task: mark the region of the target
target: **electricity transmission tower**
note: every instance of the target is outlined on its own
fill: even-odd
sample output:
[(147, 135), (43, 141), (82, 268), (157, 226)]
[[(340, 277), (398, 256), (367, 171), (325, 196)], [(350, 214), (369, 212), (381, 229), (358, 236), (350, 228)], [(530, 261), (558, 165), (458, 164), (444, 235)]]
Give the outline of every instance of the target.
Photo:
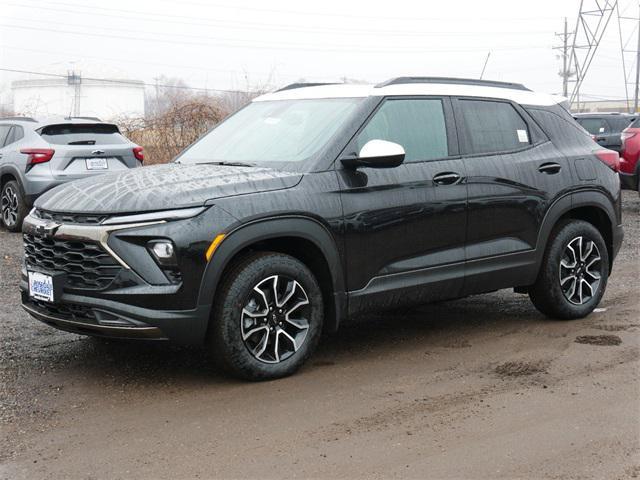
[[(637, 6), (638, 8), (638, 17), (622, 16), (616, 7), (616, 11), (618, 18), (618, 22), (620, 45), (626, 98), (627, 106), (630, 113), (637, 112), (639, 104), (640, 84), (640, 1)], [(635, 56), (635, 79), (632, 83), (629, 80), (630, 73), (627, 67), (626, 54), (631, 53)], [(623, 30), (622, 23), (623, 19), (626, 23), (635, 26), (626, 41), (623, 40)], [(628, 84), (634, 84), (634, 97), (633, 108), (630, 107)], [(634, 32), (637, 37), (636, 43), (637, 43), (636, 49), (629, 48), (626, 46), (634, 40)]]
[[(566, 91), (570, 104), (575, 105), (579, 110), (580, 96), (580, 89), (597, 51), (604, 33), (610, 20), (617, 8), (618, 0), (581, 0), (579, 12), (575, 28), (573, 32), (573, 40), (569, 54), (562, 71), (563, 85), (566, 81)], [(570, 34), (567, 32), (563, 34), (565, 41)], [(569, 83), (573, 85), (569, 95)]]

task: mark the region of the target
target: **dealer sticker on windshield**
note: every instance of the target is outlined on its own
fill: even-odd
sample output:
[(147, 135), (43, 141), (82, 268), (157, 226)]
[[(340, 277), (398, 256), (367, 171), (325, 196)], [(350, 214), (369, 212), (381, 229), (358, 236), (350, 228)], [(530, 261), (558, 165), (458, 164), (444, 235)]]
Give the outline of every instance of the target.
[(37, 272), (32, 272), (28, 272), (29, 294), (31, 297), (48, 302), (54, 302), (54, 297), (53, 280), (51, 276)]

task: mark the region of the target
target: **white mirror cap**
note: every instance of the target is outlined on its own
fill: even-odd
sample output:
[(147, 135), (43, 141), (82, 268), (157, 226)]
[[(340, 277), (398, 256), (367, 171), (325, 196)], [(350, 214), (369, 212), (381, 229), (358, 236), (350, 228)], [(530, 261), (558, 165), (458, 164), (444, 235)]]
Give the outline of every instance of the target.
[(388, 141), (376, 139), (374, 139), (367, 142), (361, 149), (359, 153), (359, 158), (366, 158), (387, 157), (403, 155), (405, 154), (404, 148), (400, 145), (396, 143)]

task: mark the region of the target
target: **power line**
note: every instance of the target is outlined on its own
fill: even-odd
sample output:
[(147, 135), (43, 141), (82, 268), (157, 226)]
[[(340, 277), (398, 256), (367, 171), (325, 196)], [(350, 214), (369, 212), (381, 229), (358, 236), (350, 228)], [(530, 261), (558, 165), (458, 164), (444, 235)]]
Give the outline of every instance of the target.
[[(195, 35), (176, 33), (171, 33), (171, 39), (178, 37), (204, 40), (223, 41), (231, 41), (242, 40), (237, 38), (219, 37), (211, 37), (204, 35)], [(33, 19), (10, 17), (4, 17), (4, 20), (9, 20), (21, 22), (29, 22), (42, 23), (50, 25), (50, 21)], [(451, 36), (449, 35), (460, 36), (478, 35), (477, 33), (463, 32), (465, 33), (449, 32), (432, 32), (433, 35)], [(106, 27), (100, 26), (99, 31), (131, 32), (131, 28)], [(136, 29), (136, 33), (161, 36), (167, 38), (167, 31), (161, 32)], [(56, 26), (66, 26), (78, 28), (88, 28), (86, 24), (59, 22), (55, 22)], [(533, 36), (534, 32), (501, 32), (502, 35), (529, 33)], [(548, 35), (549, 32), (535, 32), (535, 34), (541, 34)], [(332, 44), (328, 44), (332, 47), (339, 47), (342, 45)], [(95, 28), (91, 27), (91, 31), (96, 32)], [(328, 45), (323, 40), (322, 45)], [(378, 48), (374, 45), (371, 45), (371, 48)], [(423, 34), (429, 36), (430, 33)]]
[[(117, 63), (121, 62), (148, 65), (154, 65), (167, 68), (178, 69), (188, 69), (199, 70), (204, 72), (227, 73), (243, 75), (271, 75), (276, 73), (276, 72), (245, 71), (238, 69), (233, 70), (212, 68), (201, 65), (169, 64), (166, 62), (155, 62), (139, 59), (129, 59), (88, 55), (78, 52), (74, 52), (55, 50), (32, 49), (10, 45), (3, 45), (3, 48), (36, 53), (48, 56), (53, 55), (91, 59)], [(298, 79), (302, 76), (299, 74), (277, 72), (277, 75), (279, 77), (287, 77), (293, 79)], [(313, 75), (314, 78), (335, 79), (336, 75)]]
[[(351, 52), (381, 54), (379, 53), (409, 54), (425, 53), (424, 49), (412, 49), (410, 50), (400, 46), (394, 49), (386, 49), (374, 48), (370, 49), (358, 48), (334, 48), (312, 47), (308, 46), (304, 47), (295, 47), (284, 45), (277, 45), (267, 46), (263, 44), (239, 44), (177, 41), (167, 38), (152, 38), (138, 37), (126, 35), (111, 35), (92, 32), (81, 32), (40, 27), (34, 27), (6, 24), (0, 24), (0, 27), (34, 31), (46, 31), (56, 33), (86, 37), (87, 36), (125, 40), (130, 40), (151, 42), (155, 43), (159, 42), (173, 44), (237, 48), (277, 50), (331, 52)], [(474, 52), (481, 50), (485, 50), (489, 47), (484, 46), (473, 49), (454, 49), (432, 50), (428, 53), (451, 53)], [(516, 51), (548, 48), (545, 46), (537, 46), (521, 47), (518, 46), (514, 47), (493, 48), (493, 50), (507, 51), (509, 50)]]
[[(86, 77), (82, 76), (83, 80), (99, 81), (118, 84), (164, 88), (172, 89), (176, 89), (197, 91), (227, 93), (238, 93), (239, 90), (208, 88), (191, 87), (183, 85), (173, 85), (150, 83), (142, 81), (111, 79), (92, 77)], [(50, 77), (63, 78), (67, 79), (68, 75), (17, 69), (4, 68), (0, 68), (0, 71), (45, 76)]]
[[(378, 36), (411, 37), (466, 36), (476, 35), (482, 32), (458, 31), (447, 30), (438, 32), (429, 31), (385, 30), (356, 29), (351, 27), (347, 29), (310, 26), (296, 27), (289, 24), (275, 24), (270, 22), (267, 26), (263, 23), (240, 21), (217, 21), (213, 20), (203, 21), (199, 18), (184, 16), (177, 17), (199, 20), (195, 22), (189, 22), (177, 20), (173, 17), (166, 20), (146, 17), (144, 22), (153, 21), (151, 22), (171, 23), (192, 26), (213, 26), (219, 28), (225, 28), (272, 31), (278, 32), (287, 31), (310, 33), (336, 33), (342, 35), (356, 35), (369, 34)], [(20, 4), (5, 2), (6, 5), (29, 9), (45, 10), (66, 13), (95, 16), (95, 11), (82, 11), (41, 6)], [(548, 34), (548, 31), (519, 31), (492, 31), (504, 35), (537, 35)], [(127, 16), (99, 13), (102, 16), (132, 21), (131, 13), (144, 13), (135, 11), (110, 9), (105, 10), (112, 11), (129, 12)], [(39, 20), (18, 18), (15, 20), (26, 21), (37, 21)], [(140, 31), (137, 27), (135, 31)]]
[[(199, 6), (210, 7), (232, 10), (238, 10), (267, 13), (272, 13), (316, 17), (321, 16), (348, 19), (356, 19), (375, 20), (386, 22), (390, 20), (416, 22), (431, 22), (458, 21), (449, 17), (413, 17), (373, 16), (360, 13), (356, 14), (338, 13), (322, 11), (305, 11), (285, 9), (275, 9), (237, 5), (227, 5), (211, 3), (190, 2), (182, 0), (179, 4), (187, 4)], [(198, 17), (191, 17), (183, 15), (165, 15), (148, 11), (117, 9), (113, 9), (102, 7), (88, 7), (82, 4), (63, 2), (55, 2), (56, 5), (64, 5), (76, 8), (89, 8), (92, 10), (115, 11), (124, 12), (132, 14), (144, 15), (146, 20), (149, 15), (198, 19)], [(476, 20), (503, 22), (508, 21), (524, 21), (529, 22), (534, 19), (543, 20), (551, 20), (556, 17), (523, 17), (501, 18), (497, 21), (495, 17), (475, 17)], [(168, 0), (174, 5), (174, 0)]]

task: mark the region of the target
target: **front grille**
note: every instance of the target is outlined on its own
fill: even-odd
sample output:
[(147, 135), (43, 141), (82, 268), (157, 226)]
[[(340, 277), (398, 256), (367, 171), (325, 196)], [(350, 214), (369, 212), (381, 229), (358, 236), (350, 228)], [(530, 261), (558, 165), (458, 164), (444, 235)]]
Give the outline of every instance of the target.
[(57, 223), (89, 224), (96, 225), (102, 223), (109, 216), (105, 215), (73, 214), (55, 213), (38, 209), (35, 213), (36, 217), (46, 220), (51, 220)]
[(90, 241), (68, 240), (63, 240), (50, 237), (24, 234), (25, 261), (28, 266), (35, 267), (53, 272), (63, 272), (67, 273), (66, 286), (73, 288), (101, 290), (109, 285), (122, 269), (121, 265), (98, 244)]
[(42, 313), (52, 316), (56, 318), (74, 321), (91, 321), (96, 322), (96, 316), (94, 312), (91, 308), (82, 305), (69, 303), (61, 304), (55, 304), (42, 301), (33, 298), (29, 298), (28, 303)]

